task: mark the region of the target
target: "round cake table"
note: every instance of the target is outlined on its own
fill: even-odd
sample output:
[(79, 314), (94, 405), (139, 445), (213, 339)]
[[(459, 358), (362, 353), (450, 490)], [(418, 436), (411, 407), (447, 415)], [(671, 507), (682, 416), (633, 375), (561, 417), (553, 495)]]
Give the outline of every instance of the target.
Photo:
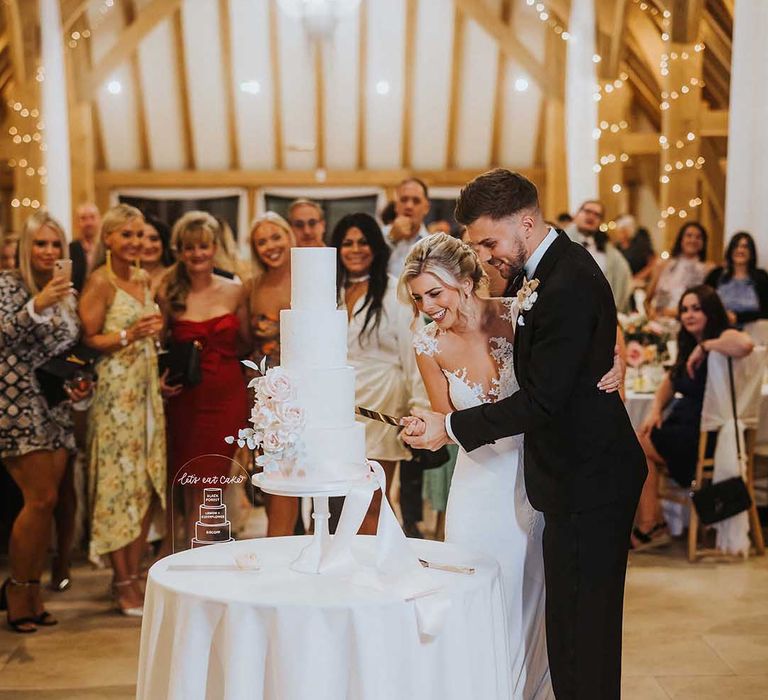
[[(239, 541), (182, 552), (159, 561), (149, 571), (141, 637), (137, 698), (148, 700), (243, 700), (250, 697), (271, 700), (465, 700), (472, 697), (493, 700), (510, 697), (508, 657), (504, 607), (498, 565), (493, 559), (438, 542), (409, 540), (417, 556), (432, 563), (474, 568), (474, 574), (425, 569), (432, 587), (407, 599), (393, 585), (382, 585), (363, 564), (341, 574), (302, 574), (288, 568), (310, 537), (288, 537)], [(372, 562), (375, 556), (374, 537), (357, 536), (352, 547), (357, 561)], [(260, 570), (239, 569), (234, 562), (256, 554)]]

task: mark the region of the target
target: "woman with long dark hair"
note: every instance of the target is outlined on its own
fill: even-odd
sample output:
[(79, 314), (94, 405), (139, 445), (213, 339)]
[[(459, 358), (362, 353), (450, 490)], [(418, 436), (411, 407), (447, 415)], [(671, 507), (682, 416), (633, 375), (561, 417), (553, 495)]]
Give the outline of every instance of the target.
[(149, 275), (150, 289), (155, 295), (165, 274), (174, 262), (174, 256), (171, 247), (171, 232), (169, 227), (164, 221), (146, 215), (144, 233), (142, 240), (141, 266)]
[(712, 265), (706, 262), (708, 235), (706, 230), (699, 222), (688, 221), (683, 224), (678, 233), (669, 258), (656, 267), (648, 289), (648, 298), (649, 316), (654, 317), (658, 316), (672, 318), (676, 318), (678, 313), (678, 305), (683, 292), (691, 287), (702, 284)]
[[(685, 291), (679, 303), (678, 317), (680, 322), (677, 360), (656, 392), (651, 410), (638, 431), (638, 437), (645, 452), (648, 466), (648, 475), (642, 492), (632, 536), (633, 547), (638, 549), (656, 546), (669, 540), (657, 495), (658, 466), (664, 466), (673, 479), (684, 488), (689, 488), (695, 473), (701, 417), (707, 374), (707, 352), (714, 351), (736, 358), (747, 356), (755, 346), (748, 335), (731, 327), (725, 309), (716, 292), (708, 285), (699, 285)], [(670, 413), (664, 418), (664, 410), (677, 394), (682, 395), (673, 403)]]
[[(387, 274), (390, 250), (376, 221), (365, 213), (345, 215), (333, 230), (332, 245), (337, 249), (339, 301), (348, 311), (348, 358), (356, 373), (356, 404), (393, 416), (404, 416), (415, 403), (426, 405), (426, 395), (419, 375), (411, 342), (411, 313), (397, 300), (397, 280)], [(388, 492), (391, 487), (398, 461), (410, 459), (411, 453), (400, 440), (396, 429), (384, 423), (366, 421), (366, 453), (368, 457), (381, 463), (386, 473)], [(361, 528), (361, 534), (375, 534), (381, 502), (381, 492), (377, 491)]]
[(739, 327), (756, 320), (768, 318), (768, 273), (757, 266), (757, 254), (755, 242), (749, 233), (743, 231), (735, 233), (729, 242), (725, 255), (725, 265), (716, 268), (707, 276), (705, 283), (716, 289), (733, 323)]

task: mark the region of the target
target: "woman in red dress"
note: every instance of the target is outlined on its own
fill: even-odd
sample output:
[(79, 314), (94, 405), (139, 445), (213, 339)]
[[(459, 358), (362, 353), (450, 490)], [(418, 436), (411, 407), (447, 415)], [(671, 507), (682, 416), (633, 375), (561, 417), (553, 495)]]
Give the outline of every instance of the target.
[[(201, 346), (201, 382), (194, 386), (184, 386), (169, 400), (167, 411), (169, 446), (169, 474), (173, 484), (178, 484), (188, 462), (187, 473), (201, 479), (193, 485), (201, 489), (207, 486), (222, 486), (210, 478), (229, 475), (236, 446), (225, 443), (224, 438), (246, 424), (248, 415), (248, 398), (245, 380), (239, 358), (247, 348), (248, 322), (242, 283), (213, 274), (218, 222), (206, 212), (195, 211), (185, 214), (174, 226), (171, 242), (179, 260), (165, 278), (159, 297), (169, 325), (170, 340), (175, 343), (198, 341)], [(185, 520), (188, 539), (193, 536), (199, 503), (190, 498), (185, 501)], [(205, 455), (220, 456), (196, 459)]]

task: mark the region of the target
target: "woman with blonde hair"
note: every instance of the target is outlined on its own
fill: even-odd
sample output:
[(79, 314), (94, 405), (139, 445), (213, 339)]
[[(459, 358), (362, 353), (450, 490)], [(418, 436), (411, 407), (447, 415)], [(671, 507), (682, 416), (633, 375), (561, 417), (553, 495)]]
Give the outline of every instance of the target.
[[(179, 390), (168, 402), (169, 462), (171, 483), (186, 464), (197, 457), (214, 454), (232, 459), (236, 447), (225, 444), (224, 438), (246, 422), (248, 413), (248, 397), (239, 357), (247, 351), (249, 332), (243, 284), (214, 273), (218, 222), (207, 212), (191, 211), (181, 217), (173, 227), (171, 244), (178, 260), (166, 277), (159, 293), (159, 300), (167, 319), (171, 353), (193, 342), (199, 349), (201, 374), (199, 383), (192, 384), (189, 377), (169, 378), (179, 381)], [(212, 478), (227, 476), (231, 467), (225, 460), (209, 458), (196, 461), (190, 470), (197, 476)], [(187, 538), (192, 537), (200, 500), (189, 498), (184, 501)]]
[[(270, 366), (278, 365), (280, 360), (279, 314), (281, 310), (290, 308), (291, 280), (290, 249), (296, 245), (293, 232), (287, 221), (274, 212), (267, 212), (252, 222), (249, 240), (251, 252), (252, 276), (246, 285), (246, 290), (251, 337), (253, 345), (252, 357), (257, 363), (265, 356)], [(265, 500), (268, 519), (268, 536), (280, 536), (293, 534), (299, 513), (299, 499), (282, 496), (266, 495)]]
[(89, 483), (91, 515), (90, 556), (109, 555), (113, 571), (113, 595), (119, 612), (129, 616), (142, 616), (143, 594), (139, 579), (140, 564), (154, 502), (165, 508), (166, 478), (166, 452), (163, 407), (155, 341), (162, 328), (162, 317), (153, 302), (147, 274), (140, 267), (145, 221), (139, 209), (121, 203), (108, 211), (102, 222), (101, 241), (106, 251), (106, 263), (94, 271), (88, 279), (79, 305), (85, 343), (102, 353), (97, 362), (98, 382), (88, 424)]
[[(439, 232), (419, 241), (408, 254), (399, 284), (400, 300), (412, 307), (415, 320), (425, 313), (433, 322), (416, 330), (413, 341), (419, 367), (433, 410), (444, 414), (505, 399), (519, 389), (513, 364), (513, 345), (520, 301), (516, 298), (483, 298), (481, 294), (487, 284), (487, 276), (475, 251), (466, 243)], [(460, 447), (449, 495), (446, 516), (446, 541), (483, 552), (499, 560), (506, 608), (513, 698), (554, 699), (549, 673), (544, 624), (544, 571), (542, 555), (543, 514), (536, 512), (528, 501), (523, 475), (522, 434), (496, 440), (469, 453)], [(618, 387), (622, 367), (615, 366), (600, 382), (600, 386)], [(407, 431), (415, 427), (408, 421)]]
[[(0, 593), (0, 609), (7, 610), (8, 625), (18, 633), (32, 633), (39, 627), (56, 624), (54, 617), (44, 609), (40, 588), (40, 578), (50, 538), (52, 517), (69, 456), (75, 448), (69, 401), (52, 404), (43, 391), (34, 370), (74, 345), (80, 330), (70, 278), (54, 274), (55, 263), (65, 255), (66, 241), (62, 226), (45, 212), (38, 212), (27, 221), (19, 241), (19, 270), (0, 272), (0, 456), (23, 495), (23, 507), (12, 527), (9, 546), (10, 574)], [(66, 388), (70, 399), (83, 399), (87, 392)]]

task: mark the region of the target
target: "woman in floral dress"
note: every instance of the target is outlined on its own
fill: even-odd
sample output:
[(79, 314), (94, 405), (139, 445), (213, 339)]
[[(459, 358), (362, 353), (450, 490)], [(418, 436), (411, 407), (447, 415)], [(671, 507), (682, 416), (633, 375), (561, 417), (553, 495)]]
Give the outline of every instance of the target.
[(102, 353), (97, 365), (98, 383), (89, 418), (88, 443), (90, 481), (91, 531), (90, 553), (92, 557), (109, 554), (114, 574), (113, 591), (117, 607), (125, 615), (138, 616), (142, 615), (143, 595), (139, 582), (139, 568), (150, 520), (152, 502), (156, 499), (165, 508), (166, 474), (165, 426), (155, 340), (162, 328), (162, 317), (154, 306), (146, 275), (139, 268), (145, 222), (138, 209), (119, 204), (107, 213), (102, 223), (102, 240), (107, 250), (107, 263), (96, 270), (88, 280), (80, 305), (85, 342)]

